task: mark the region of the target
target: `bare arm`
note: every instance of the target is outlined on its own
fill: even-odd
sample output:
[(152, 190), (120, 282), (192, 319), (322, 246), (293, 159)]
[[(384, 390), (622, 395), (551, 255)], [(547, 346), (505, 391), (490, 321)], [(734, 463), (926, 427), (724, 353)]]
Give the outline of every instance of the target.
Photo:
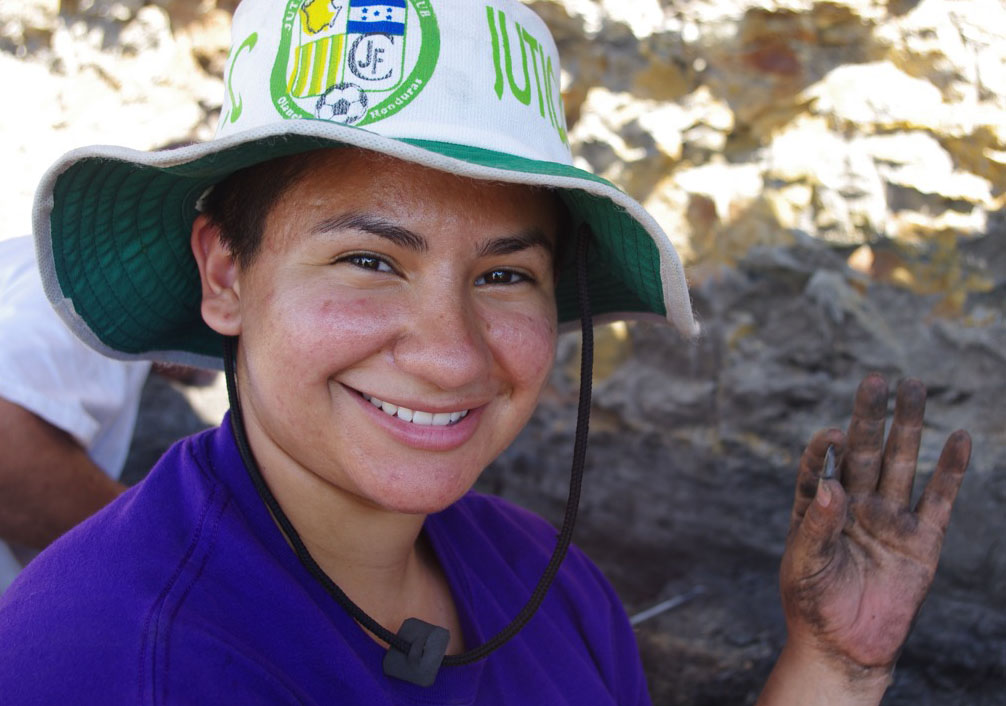
[(37, 549), (43, 548), (71, 528), (107, 504), (125, 490), (124, 486), (111, 479), (91, 461), (82, 447), (67, 433), (55, 427), (16, 404), (0, 398), (0, 528), (0, 539)]
[[(815, 434), (801, 459), (790, 529), (779, 575), (788, 635), (786, 646), (758, 702), (759, 706), (798, 704), (802, 706), (870, 706), (879, 704), (892, 676), (894, 664), (933, 579), (954, 501), (969, 461), (971, 445), (969, 434), (959, 430), (949, 436), (934, 472), (914, 509), (910, 503), (923, 425), (926, 390), (917, 380), (905, 380), (898, 386), (893, 421), (885, 442), (884, 432), (888, 394), (886, 382), (878, 375), (869, 375), (858, 387), (848, 433), (833, 429)], [(819, 477), (828, 446), (840, 452), (837, 478)]]

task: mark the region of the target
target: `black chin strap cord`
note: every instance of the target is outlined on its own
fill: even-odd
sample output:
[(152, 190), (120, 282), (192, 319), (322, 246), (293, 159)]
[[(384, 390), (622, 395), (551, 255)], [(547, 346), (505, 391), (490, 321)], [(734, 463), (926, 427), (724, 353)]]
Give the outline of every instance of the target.
[(227, 337), (224, 344), (225, 348), (224, 363), (228, 397), (232, 413), (230, 418), (239, 453), (259, 495), (265, 503), (304, 567), (349, 614), (375, 636), (398, 649), (408, 649), (409, 645), (368, 616), (327, 576), (308, 551), (298, 533), (266, 484), (248, 443), (239, 397), (237, 393), (235, 368), (237, 347), (237, 337)]
[[(571, 542), (577, 516), (587, 444), (592, 385), (593, 341), (593, 328), (587, 280), (587, 253), (591, 229), (585, 224), (578, 229), (576, 248), (577, 292), (581, 323), (582, 341), (579, 397), (569, 492), (563, 522), (553, 554), (530, 598), (512, 622), (482, 645), (458, 655), (444, 656), (442, 650), (435, 666), (457, 666), (469, 664), (484, 658), (519, 632), (539, 608), (556, 576)], [(225, 340), (224, 361), (227, 390), (232, 413), (230, 419), (240, 455), (256, 489), (290, 543), (303, 566), (350, 616), (376, 637), (390, 645), (390, 652), (398, 652), (405, 656), (416, 656), (416, 643), (386, 629), (357, 606), (321, 568), (314, 559), (265, 482), (249, 446), (236, 384), (237, 339), (229, 336)], [(424, 685), (431, 684), (436, 673), (435, 667), (431, 673), (427, 672), (420, 680), (397, 674), (392, 675)]]

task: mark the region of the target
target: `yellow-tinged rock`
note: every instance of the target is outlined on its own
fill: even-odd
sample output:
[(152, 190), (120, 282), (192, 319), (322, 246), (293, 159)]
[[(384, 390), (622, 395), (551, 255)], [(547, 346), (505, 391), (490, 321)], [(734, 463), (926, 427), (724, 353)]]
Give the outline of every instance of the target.
[(731, 220), (732, 207), (737, 203), (746, 204), (752, 202), (761, 194), (764, 184), (760, 167), (755, 164), (731, 164), (723, 162), (715, 162), (692, 168), (678, 171), (674, 176), (676, 182), (681, 189), (690, 194), (701, 194), (709, 197), (716, 206), (716, 213), (720, 220), (727, 221)]
[(876, 261), (876, 257), (872, 247), (868, 244), (864, 244), (855, 249), (847, 258), (847, 263), (851, 269), (866, 274), (872, 274), (873, 269)]
[(664, 101), (671, 101), (679, 98), (688, 92), (690, 84), (686, 76), (676, 64), (666, 61), (651, 61), (646, 67), (636, 74), (633, 80), (633, 94), (643, 98)]
[(0, 20), (11, 18), (16, 18), (31, 28), (40, 29), (48, 29), (52, 27), (60, 10), (60, 0), (4, 0), (3, 6), (0, 10)]
[(637, 119), (638, 124), (653, 138), (654, 142), (663, 155), (675, 161), (682, 157), (683, 137), (682, 131), (687, 120), (680, 106), (675, 103), (657, 104), (649, 109), (644, 110)]
[(884, 130), (920, 128), (937, 130), (945, 121), (943, 100), (939, 89), (928, 81), (910, 76), (889, 61), (854, 64), (840, 66), (831, 71), (825, 78), (804, 90), (800, 98), (811, 101), (814, 114), (825, 116), (834, 127), (868, 134)]
[(658, 0), (633, 0), (629, 2), (622, 0), (600, 0), (599, 4), (607, 18), (611, 21), (619, 22), (627, 25), (637, 39), (642, 39), (662, 29), (665, 23), (665, 13)]
[[(695, 254), (691, 242), (691, 229), (686, 215), (690, 196), (678, 188), (673, 176), (668, 176), (658, 183), (643, 202), (644, 207), (651, 213), (667, 234), (682, 260), (686, 263), (695, 261)], [(715, 207), (711, 210), (715, 216)]]
[(1006, 191), (1006, 120), (1006, 107), (999, 110), (981, 110), (977, 116), (973, 116), (969, 124), (963, 123), (964, 115), (960, 116), (962, 123), (951, 126), (940, 135), (940, 141), (950, 153), (959, 167), (989, 180), (998, 195)]
[(785, 184), (782, 188), (768, 189), (764, 192), (764, 197), (775, 218), (783, 228), (796, 228), (800, 226), (808, 210), (812, 203), (814, 191), (811, 185), (804, 183)]
[(793, 120), (785, 129), (778, 131), (768, 149), (768, 177), (786, 182), (802, 181), (832, 183), (838, 180), (842, 170), (847, 149), (845, 140), (830, 130), (826, 119), (822, 117), (805, 115)]
[(933, 311), (934, 315), (943, 316), (960, 315), (969, 295), (991, 291), (995, 283), (966, 262), (958, 247), (959, 234), (950, 230), (922, 232), (921, 228), (913, 242), (893, 242), (882, 248), (875, 248), (865, 245), (854, 251), (847, 260), (851, 268), (868, 275), (874, 280), (898, 286), (920, 295), (938, 295)]

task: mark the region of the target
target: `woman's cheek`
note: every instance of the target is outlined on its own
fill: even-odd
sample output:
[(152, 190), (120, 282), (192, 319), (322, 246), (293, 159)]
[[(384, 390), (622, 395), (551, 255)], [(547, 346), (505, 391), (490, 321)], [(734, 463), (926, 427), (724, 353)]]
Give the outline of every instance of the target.
[(303, 342), (300, 354), (310, 359), (315, 353), (334, 364), (338, 362), (348, 362), (376, 352), (393, 340), (396, 334), (397, 323), (401, 318), (400, 306), (389, 298), (356, 295), (348, 297), (325, 297), (303, 301), (287, 313), (287, 321), (296, 321), (296, 331), (290, 332), (293, 337)]
[(497, 358), (514, 377), (527, 384), (532, 384), (545, 379), (551, 369), (554, 359), (556, 347), (557, 329), (556, 317), (553, 311), (533, 315), (515, 313), (494, 321), (490, 324), (491, 345)]

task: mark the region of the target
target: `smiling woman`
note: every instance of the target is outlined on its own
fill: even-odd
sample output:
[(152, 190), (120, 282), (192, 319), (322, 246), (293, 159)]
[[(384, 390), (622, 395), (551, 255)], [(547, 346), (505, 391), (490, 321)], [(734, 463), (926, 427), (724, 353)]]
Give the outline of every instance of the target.
[[(442, 510), (469, 489), (481, 471), (509, 444), (530, 417), (553, 361), (557, 325), (552, 249), (559, 221), (553, 197), (546, 191), (519, 185), (472, 181), (391, 158), (376, 159), (359, 150), (334, 150), (313, 156), (312, 163), (280, 193), (266, 215), (261, 244), (241, 266), (211, 212), (196, 219), (192, 244), (203, 280), (203, 319), (220, 334), (239, 337), (237, 376), (252, 448), (266, 474), (290, 474), (307, 495), (330, 494), (333, 503), (351, 501), (398, 513), (428, 513)], [(371, 397), (396, 408), (395, 417), (379, 410), (366, 399)], [(459, 416), (454, 424), (432, 426), (435, 415)], [(298, 497), (285, 504), (279, 496), (284, 507), (305, 507)]]
[[(51, 169), (37, 191), (35, 237), (47, 295), (67, 324), (92, 347), (112, 355), (226, 367), (232, 408), (219, 427), (175, 444), (141, 484), (44, 551), (0, 601), (0, 690), (6, 703), (169, 704), (649, 704), (633, 630), (611, 586), (570, 542), (584, 461), (590, 402), (590, 316), (651, 318), (697, 334), (680, 261), (664, 232), (639, 204), (608, 183), (573, 166), (552, 80), (560, 73), (554, 45), (539, 18), (514, 0), (334, 0), (328, 3), (245, 0), (236, 14), (224, 118), (214, 141), (154, 154), (100, 146), (71, 152)], [(924, 398), (917, 382), (900, 386), (889, 444), (883, 445), (886, 384), (871, 377), (860, 388), (848, 438), (834, 430), (815, 436), (803, 457), (781, 582), (791, 637), (763, 696), (762, 704), (876, 704), (932, 573), (970, 447), (964, 432), (953, 435), (915, 513), (908, 508)], [(584, 335), (581, 393), (567, 513), (560, 533), (527, 511), (470, 490), (481, 471), (513, 441), (538, 403), (555, 355), (557, 330), (578, 318)], [(840, 449), (841, 479), (816, 476), (829, 445)], [(562, 255), (575, 232), (576, 258)]]

